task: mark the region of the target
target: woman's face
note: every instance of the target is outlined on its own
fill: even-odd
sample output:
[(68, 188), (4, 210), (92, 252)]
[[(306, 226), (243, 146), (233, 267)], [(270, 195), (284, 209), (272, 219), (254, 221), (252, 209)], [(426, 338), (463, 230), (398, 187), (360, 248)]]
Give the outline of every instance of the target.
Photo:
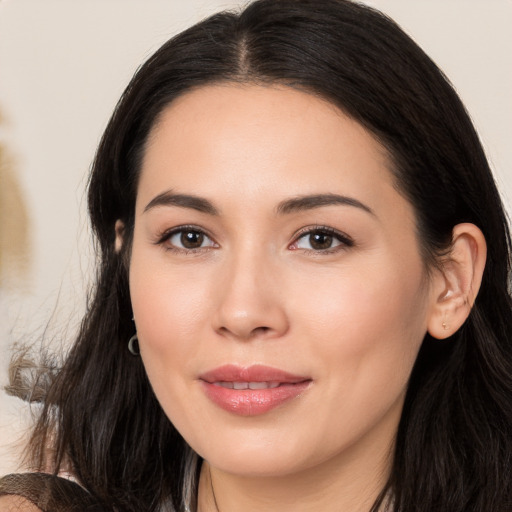
[(166, 414), (190, 445), (215, 468), (240, 475), (284, 475), (333, 463), (342, 465), (351, 460), (375, 460), (389, 452), (399, 420), (408, 379), (426, 330), (433, 300), (419, 250), (412, 207), (395, 189), (386, 152), (368, 132), (329, 103), (311, 95), (288, 88), (224, 84), (204, 87), (187, 93), (168, 106), (149, 137), (139, 184), (130, 272), (130, 288), (142, 359), (157, 397)]

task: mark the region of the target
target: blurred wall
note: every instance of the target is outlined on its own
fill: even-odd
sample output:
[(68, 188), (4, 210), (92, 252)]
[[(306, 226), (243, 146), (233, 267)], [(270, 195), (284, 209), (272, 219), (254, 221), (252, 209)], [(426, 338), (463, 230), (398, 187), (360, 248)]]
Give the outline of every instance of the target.
[[(139, 64), (173, 34), (216, 10), (240, 5), (245, 2), (212, 0), (0, 0), (0, 387), (7, 383), (8, 349), (15, 341), (32, 342), (44, 336), (57, 344), (64, 343), (72, 337), (84, 306), (85, 287), (92, 273), (92, 259), (85, 207), (84, 191), (88, 169), (101, 133), (119, 96)], [(512, 68), (509, 62), (512, 51), (512, 1), (506, 0), (366, 0), (372, 5), (388, 13), (433, 57), (455, 85), (475, 122), (508, 206), (512, 201)], [(24, 432), (29, 419), (21, 402), (0, 392), (0, 474), (15, 469), (19, 461), (13, 442)]]

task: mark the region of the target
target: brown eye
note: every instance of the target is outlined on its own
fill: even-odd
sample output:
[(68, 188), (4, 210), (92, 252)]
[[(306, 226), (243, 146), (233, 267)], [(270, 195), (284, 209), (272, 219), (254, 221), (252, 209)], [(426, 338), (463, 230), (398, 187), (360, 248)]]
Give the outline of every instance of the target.
[(304, 233), (292, 244), (291, 249), (303, 249), (307, 251), (313, 251), (321, 253), (322, 251), (327, 253), (334, 250), (351, 247), (355, 244), (352, 239), (342, 233), (326, 227), (322, 228), (312, 229)]
[(204, 241), (204, 234), (196, 231), (182, 231), (180, 237), (180, 241), (182, 246), (187, 249), (195, 249), (201, 247)]
[(333, 236), (329, 234), (323, 233), (313, 233), (309, 235), (309, 243), (312, 249), (317, 250), (323, 250), (331, 248), (333, 241)]
[(162, 243), (164, 242), (172, 248), (177, 250), (194, 251), (192, 250), (204, 249), (216, 246), (215, 242), (211, 239), (203, 232), (196, 229), (183, 228), (177, 229), (174, 232), (162, 239)]

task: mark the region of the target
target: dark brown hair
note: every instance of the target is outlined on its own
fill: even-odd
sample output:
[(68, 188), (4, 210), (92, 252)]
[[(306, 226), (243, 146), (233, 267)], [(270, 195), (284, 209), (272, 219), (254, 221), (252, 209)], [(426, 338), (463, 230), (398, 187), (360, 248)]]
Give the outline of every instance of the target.
[[(374, 507), (375, 511), (388, 490), (394, 496), (394, 512), (503, 512), (511, 509), (512, 380), (510, 272), (510, 239), (505, 214), (482, 147), (463, 105), (442, 72), (392, 20), (369, 7), (346, 0), (258, 0), (239, 13), (220, 12), (169, 40), (140, 68), (125, 91), (107, 127), (96, 154), (89, 185), (89, 212), (98, 243), (99, 261), (97, 283), (75, 344), (51, 385), (30, 446), (37, 465), (50, 464), (56, 472), (65, 459), (69, 460), (78, 479), (111, 510), (156, 512), (166, 506), (181, 510), (189, 448), (159, 407), (140, 360), (129, 355), (127, 342), (134, 332), (127, 273), (138, 177), (147, 136), (163, 108), (184, 92), (210, 83), (229, 81), (287, 85), (326, 98), (364, 126), (386, 147), (392, 159), (398, 189), (413, 205), (425, 261), (432, 266), (450, 245), (453, 226), (462, 222), (474, 223), (482, 230), (488, 243), (488, 261), (479, 295), (467, 322), (448, 342), (434, 342), (427, 334), (413, 370), (398, 433), (390, 480)], [(114, 224), (120, 218), (126, 225), (126, 242), (121, 253), (114, 251)], [(48, 444), (55, 450), (49, 457)]]

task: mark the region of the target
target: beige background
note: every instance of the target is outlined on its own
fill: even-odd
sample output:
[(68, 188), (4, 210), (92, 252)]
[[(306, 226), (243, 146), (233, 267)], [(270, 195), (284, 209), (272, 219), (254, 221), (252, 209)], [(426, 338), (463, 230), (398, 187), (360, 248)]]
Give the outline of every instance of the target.
[[(57, 345), (71, 339), (84, 306), (84, 288), (91, 273), (92, 261), (85, 209), (84, 187), (88, 169), (101, 133), (117, 99), (138, 65), (171, 35), (215, 10), (244, 3), (213, 0), (0, 0), (0, 387), (7, 382), (8, 349), (16, 341), (37, 345), (42, 337)], [(512, 0), (375, 0), (366, 2), (385, 11), (403, 26), (437, 62), (456, 86), (475, 122), (508, 205), (512, 198), (512, 66)], [(19, 456), (13, 444), (25, 431), (31, 420), (22, 402), (0, 393), (0, 474), (17, 469)]]

